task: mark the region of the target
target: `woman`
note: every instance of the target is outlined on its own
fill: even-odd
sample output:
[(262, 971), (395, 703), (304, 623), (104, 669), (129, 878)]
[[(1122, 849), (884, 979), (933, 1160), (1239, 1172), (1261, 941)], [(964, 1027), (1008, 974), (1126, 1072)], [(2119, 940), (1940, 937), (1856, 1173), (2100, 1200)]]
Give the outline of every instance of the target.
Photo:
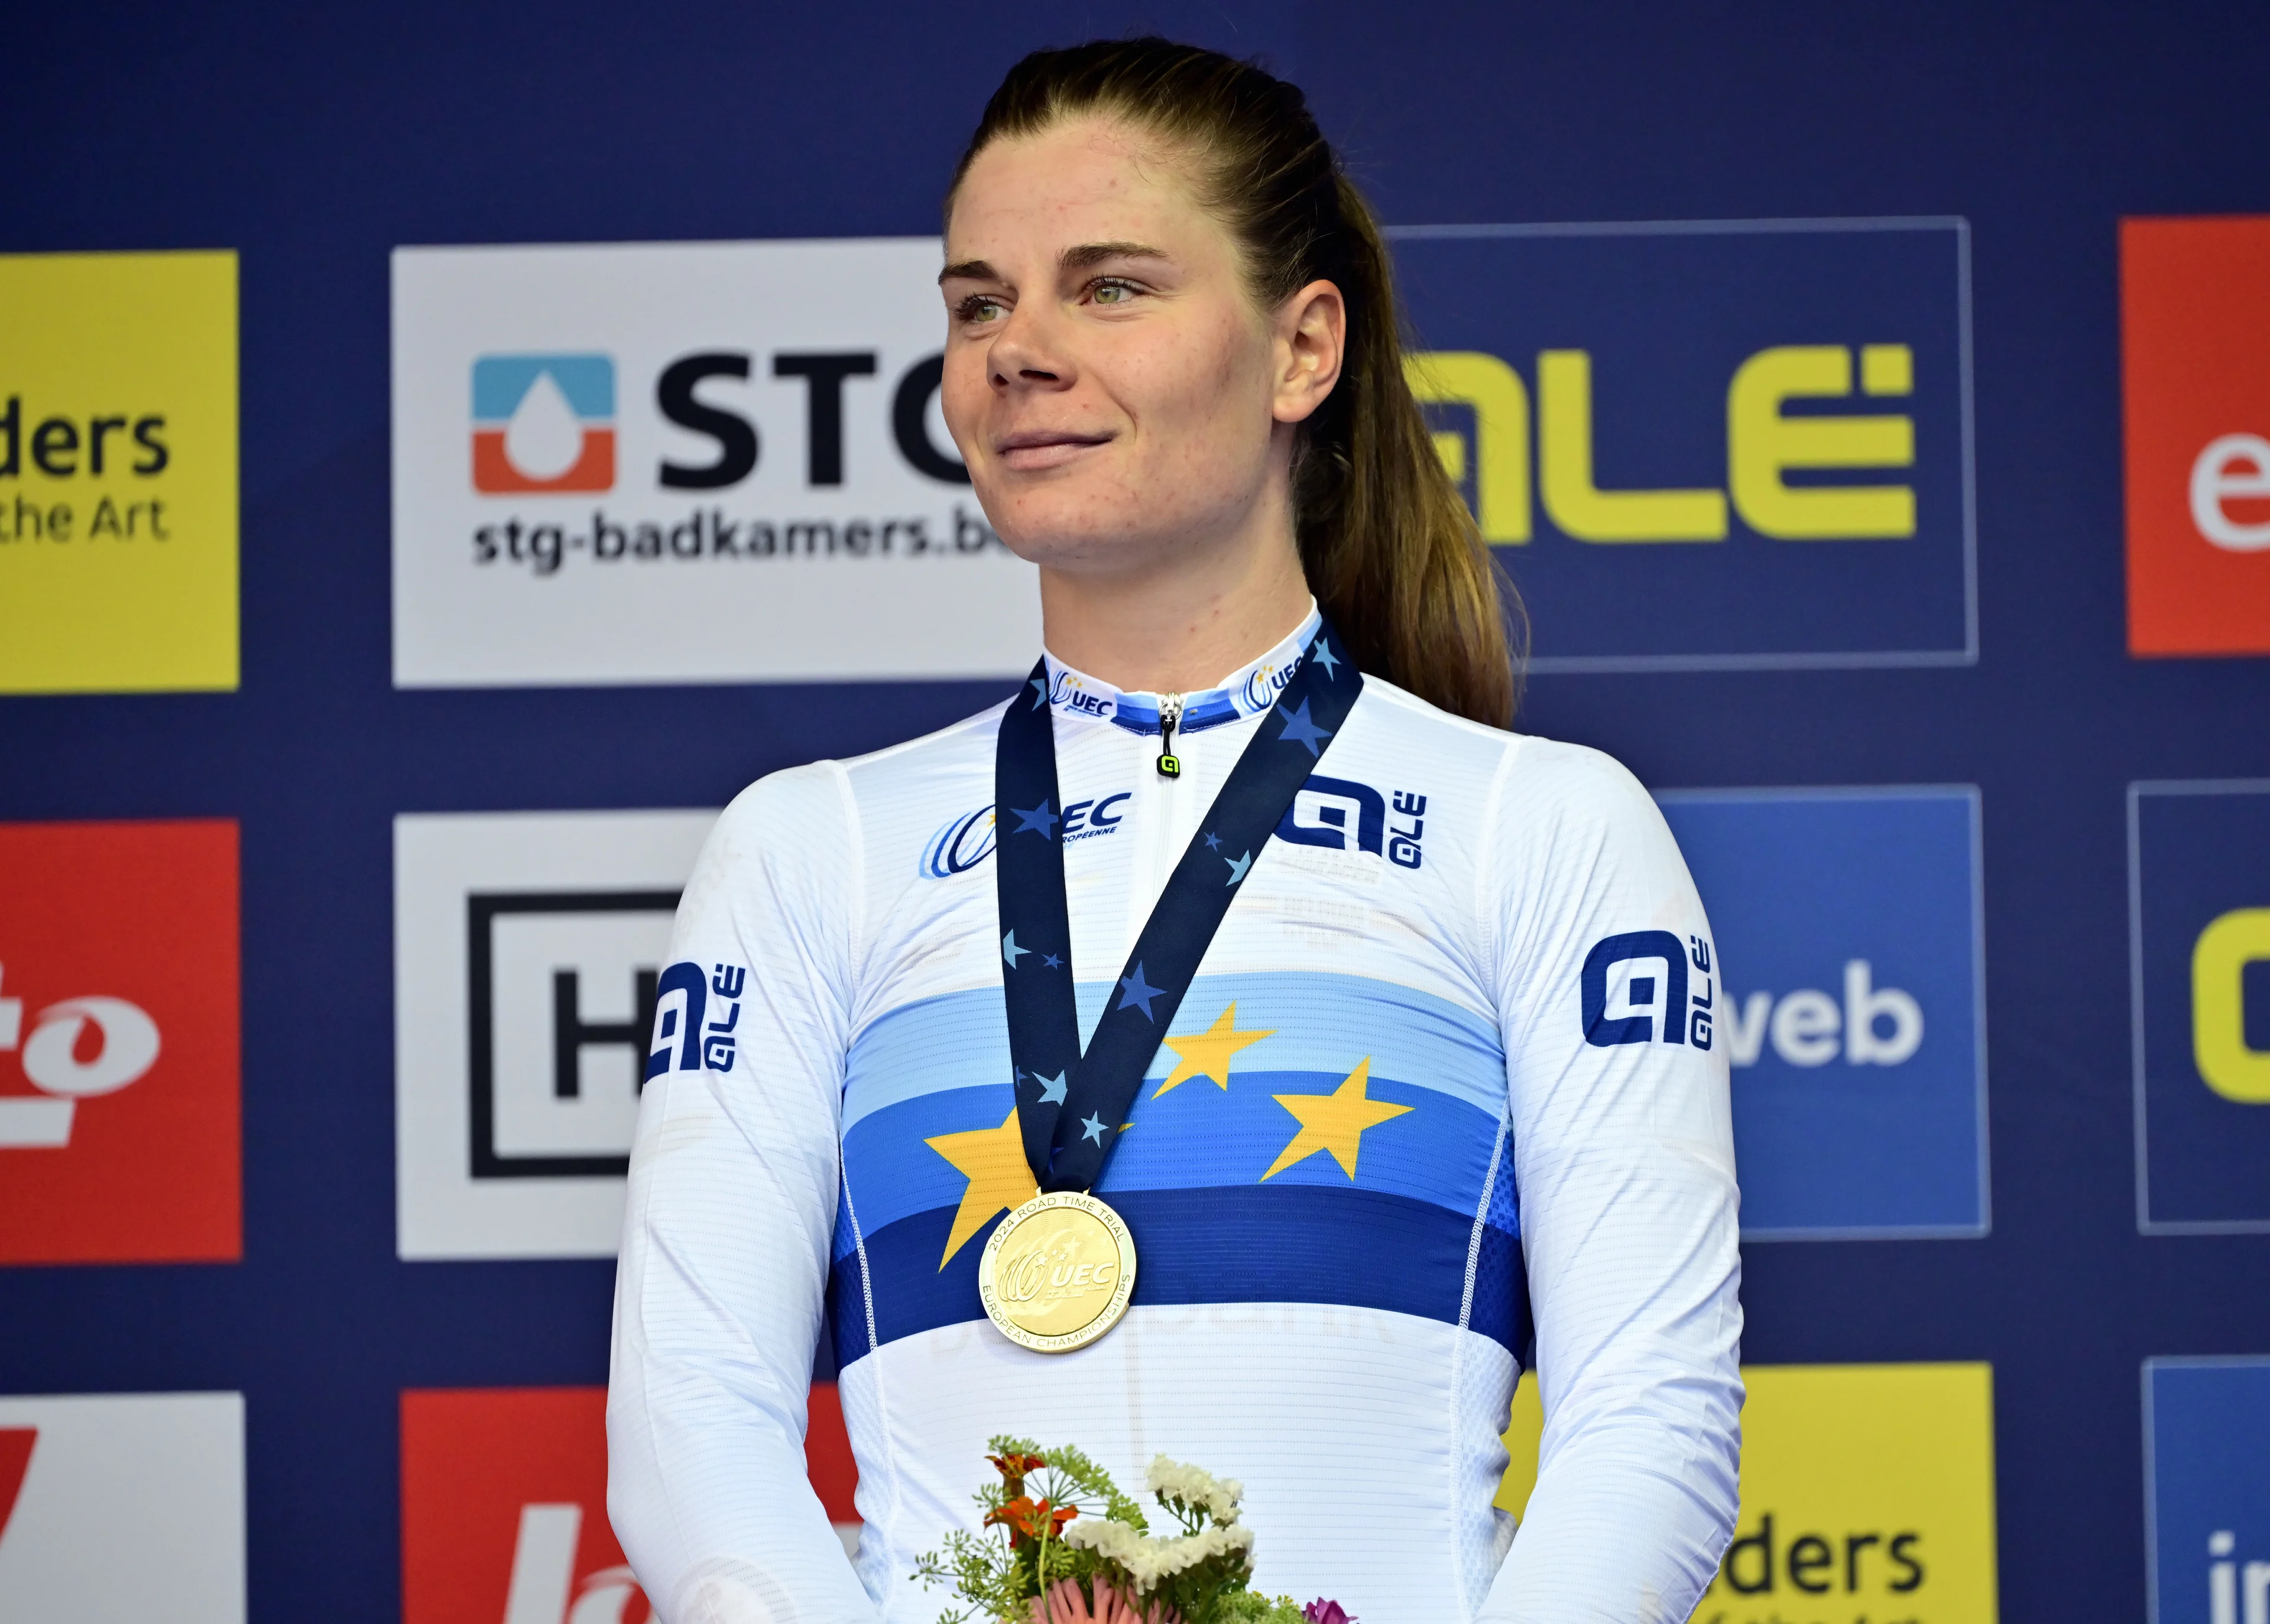
[[(1294, 87), (1214, 54), (1141, 40), (1029, 56), (993, 97), (948, 195), (944, 412), (990, 522), (1040, 571), (1047, 657), (1010, 704), (878, 755), (773, 774), (738, 797), (712, 835), (682, 903), (632, 1165), (610, 1402), (612, 1520), (648, 1593), (669, 1620), (933, 1620), (950, 1600), (909, 1578), (915, 1557), (967, 1521), (990, 1433), (1079, 1443), (1129, 1482), (1156, 1451), (1244, 1480), (1261, 1591), (1334, 1595), (1366, 1621), (1685, 1620), (1733, 1523), (1740, 1402), (1735, 1201), (1724, 1052), (1709, 1042), (1715, 976), (1708, 926), (1665, 826), (1636, 781), (1599, 753), (1510, 734), (1512, 674), (1493, 572), (1405, 384), (1384, 245)], [(1076, 1351), (1049, 1354), (979, 1283), (991, 1237), (1045, 1183), (1108, 1202), (1137, 1253), (1131, 1308)], [(832, 1331), (865, 1521), (855, 1577), (806, 1483), (800, 1445), (808, 1370), (824, 1316)], [(1540, 1473), (1518, 1533), (1493, 1505), (1510, 1394), (1524, 1360), (1539, 1369), (1546, 1414)]]

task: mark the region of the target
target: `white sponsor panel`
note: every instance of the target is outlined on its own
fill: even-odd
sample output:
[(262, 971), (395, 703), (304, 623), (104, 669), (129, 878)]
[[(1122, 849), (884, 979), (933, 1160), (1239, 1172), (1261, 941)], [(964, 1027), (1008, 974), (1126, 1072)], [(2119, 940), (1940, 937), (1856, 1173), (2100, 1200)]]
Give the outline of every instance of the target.
[(0, 1619), (93, 1624), (243, 1624), (246, 1614), (243, 1399), (238, 1393), (0, 1398)]
[(394, 678), (400, 686), (764, 681), (1010, 676), (1038, 644), (1035, 576), (987, 528), (938, 410), (937, 383), (945, 330), (935, 238), (708, 244), (397, 248), (392, 263)]
[(708, 811), (400, 815), (395, 822), (397, 1247), (404, 1259), (613, 1257), (618, 1247), (627, 1166), (657, 995), (678, 898), (716, 812)]

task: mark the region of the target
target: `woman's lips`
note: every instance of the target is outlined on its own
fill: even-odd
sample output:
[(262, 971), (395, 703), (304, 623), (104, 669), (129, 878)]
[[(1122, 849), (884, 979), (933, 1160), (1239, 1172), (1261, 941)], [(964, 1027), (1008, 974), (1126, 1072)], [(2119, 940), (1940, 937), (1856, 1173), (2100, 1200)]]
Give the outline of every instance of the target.
[(1018, 471), (1040, 471), (1065, 465), (1085, 453), (1109, 441), (1110, 434), (1084, 434), (1057, 431), (1030, 431), (1007, 436), (997, 443), (997, 456), (1005, 468)]

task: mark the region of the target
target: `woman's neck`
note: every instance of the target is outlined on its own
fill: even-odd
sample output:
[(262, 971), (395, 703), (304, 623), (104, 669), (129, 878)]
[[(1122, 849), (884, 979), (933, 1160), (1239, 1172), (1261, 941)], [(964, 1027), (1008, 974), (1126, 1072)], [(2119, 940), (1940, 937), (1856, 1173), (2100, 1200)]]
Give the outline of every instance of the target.
[(1042, 567), (1041, 576), (1045, 646), (1060, 661), (1127, 692), (1200, 692), (1267, 652), (1301, 624), (1310, 606), (1310, 592), (1289, 535), (1276, 545), (1213, 550), (1145, 571), (1102, 576)]

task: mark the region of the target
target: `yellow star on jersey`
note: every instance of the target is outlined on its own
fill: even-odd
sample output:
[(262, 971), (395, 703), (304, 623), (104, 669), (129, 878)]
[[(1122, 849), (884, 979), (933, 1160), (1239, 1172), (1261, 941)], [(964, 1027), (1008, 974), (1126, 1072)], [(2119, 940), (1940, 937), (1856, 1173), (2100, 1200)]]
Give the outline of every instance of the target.
[(1329, 1151), (1352, 1181), (1355, 1176), (1361, 1137), (1365, 1131), (1414, 1109), (1371, 1100), (1367, 1095), (1370, 1057), (1367, 1057), (1332, 1094), (1277, 1094), (1272, 1097), (1302, 1123), (1297, 1134), (1262, 1177), (1262, 1182), (1319, 1151)]
[(969, 1180), (961, 1200), (938, 1268), (942, 1271), (957, 1251), (996, 1215), (1027, 1202), (1038, 1193), (1036, 1183), (1026, 1159), (1017, 1113), (1013, 1108), (1000, 1127), (940, 1135), (924, 1141)]
[(1160, 1045), (1177, 1056), (1178, 1064), (1154, 1093), (1154, 1099), (1191, 1078), (1204, 1076), (1228, 1090), (1231, 1057), (1242, 1049), (1273, 1034), (1274, 1029), (1239, 1032), (1234, 1026), (1236, 1006), (1233, 1000), (1205, 1033), (1168, 1037)]

